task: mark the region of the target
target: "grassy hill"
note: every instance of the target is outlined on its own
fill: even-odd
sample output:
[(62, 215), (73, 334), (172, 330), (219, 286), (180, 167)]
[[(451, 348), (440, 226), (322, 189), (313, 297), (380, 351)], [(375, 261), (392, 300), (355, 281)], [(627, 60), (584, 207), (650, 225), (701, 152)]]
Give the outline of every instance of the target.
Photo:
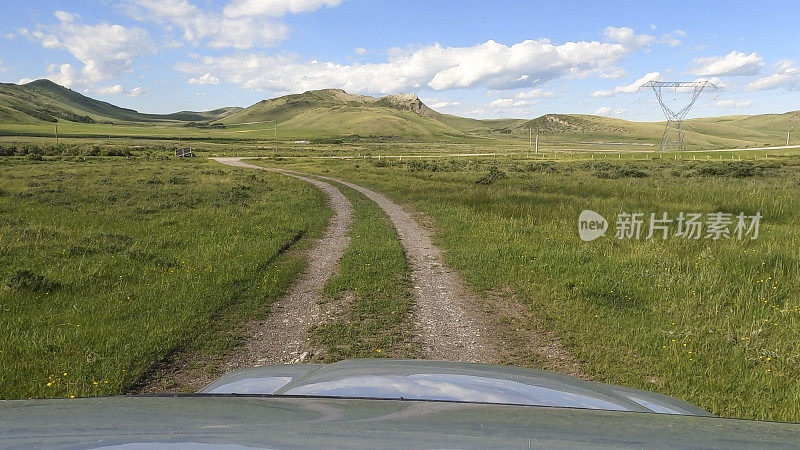
[[(600, 116), (569, 114), (548, 114), (532, 119), (474, 119), (439, 113), (428, 107), (414, 94), (401, 94), (379, 97), (351, 94), (339, 89), (316, 90), (264, 100), (246, 108), (232, 107), (203, 112), (183, 111), (170, 114), (146, 114), (90, 98), (47, 80), (38, 80), (24, 85), (0, 84), (0, 134), (37, 136), (52, 135), (52, 122), (60, 122), (59, 130), (69, 136), (120, 136), (210, 139), (272, 139), (274, 122), (278, 121), (278, 139), (309, 139), (353, 136), (431, 141), (461, 141), (478, 138), (527, 141), (529, 133), (540, 134), (546, 143), (577, 149), (602, 143), (611, 149), (624, 145), (657, 147), (663, 132), (664, 122), (635, 122)], [(753, 116), (730, 116), (694, 119), (685, 121), (686, 143), (690, 149), (726, 148), (777, 145), (785, 142), (786, 130), (796, 125), (800, 133), (800, 110), (783, 114), (769, 114)]]
[(462, 131), (436, 119), (439, 114), (429, 108), (414, 95), (406, 95), (402, 94), (378, 98), (360, 95), (349, 94), (344, 91), (335, 89), (325, 89), (290, 95), (263, 101), (228, 116), (218, 121), (227, 126), (242, 126), (262, 124), (278, 121), (282, 136), (290, 136), (311, 138), (349, 135), (372, 136), (430, 137), (437, 136), (454, 136), (463, 135)]
[(80, 123), (137, 122), (174, 121), (209, 121), (218, 119), (242, 108), (224, 108), (212, 111), (202, 112), (184, 111), (168, 115), (143, 114), (131, 109), (122, 108), (103, 101), (96, 100), (47, 80), (38, 80), (22, 85), (0, 82), (0, 123), (33, 124), (39, 122), (49, 122), (66, 121)]

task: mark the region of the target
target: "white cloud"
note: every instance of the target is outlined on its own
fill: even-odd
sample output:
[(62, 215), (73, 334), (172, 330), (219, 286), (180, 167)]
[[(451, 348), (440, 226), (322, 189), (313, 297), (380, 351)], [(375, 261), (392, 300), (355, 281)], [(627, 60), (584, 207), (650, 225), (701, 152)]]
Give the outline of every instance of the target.
[(236, 18), (226, 17), (220, 12), (204, 11), (186, 0), (133, 0), (132, 6), (128, 8), (130, 14), (139, 21), (149, 20), (164, 25), (169, 29), (176, 27), (182, 30), (182, 38), (196, 46), (204, 43), (213, 48), (229, 48), (246, 49), (255, 46), (270, 46), (284, 39), (288, 33), (288, 28), (282, 23), (266, 18), (244, 16)]
[(126, 95), (131, 96), (139, 96), (147, 93), (147, 90), (141, 87), (135, 87), (126, 94)]
[(195, 95), (198, 96), (205, 96), (208, 94), (204, 92), (196, 92)]
[(501, 108), (515, 107), (519, 107), (526, 106), (530, 105), (532, 103), (525, 100), (515, 100), (512, 98), (501, 98), (490, 102), (489, 106)]
[(681, 37), (686, 36), (686, 32), (685, 31), (680, 29), (677, 29), (673, 31), (674, 34)]
[(16, 84), (21, 85), (29, 83), (35, 80), (31, 79), (32, 78), (22, 78), (18, 80)]
[(118, 94), (123, 92), (124, 90), (122, 86), (118, 84), (115, 85), (106, 87), (98, 89), (97, 88), (97, 93), (102, 94), (108, 95), (109, 94)]
[(748, 100), (742, 101), (737, 101), (730, 99), (725, 100), (716, 101), (715, 105), (719, 107), (728, 108), (741, 108), (748, 107), (752, 106), (752, 102)]
[(677, 47), (681, 45), (682, 41), (676, 38), (671, 34), (665, 34), (660, 38), (658, 42), (664, 44), (668, 45), (672, 47)]
[(168, 30), (175, 26), (180, 29), (184, 40), (194, 45), (204, 44), (216, 49), (225, 48), (247, 49), (253, 47), (272, 46), (286, 38), (289, 32), (288, 27), (278, 19), (289, 13), (294, 14), (313, 11), (324, 6), (337, 6), (343, 0), (234, 0), (221, 10), (204, 10), (186, 0), (133, 0), (127, 9), (130, 15), (141, 21), (152, 21), (164, 25)]
[(642, 85), (649, 81), (660, 80), (661, 76), (660, 72), (650, 72), (630, 84), (615, 87), (613, 90), (599, 90), (592, 93), (591, 96), (595, 98), (609, 97), (619, 93), (633, 93), (638, 92)]
[(69, 64), (64, 64), (58, 65), (52, 64), (47, 67), (48, 74), (46, 78), (60, 85), (68, 87), (72, 87), (79, 83), (79, 73)]
[(3, 63), (1, 59), (0, 61), (0, 72), (2, 72), (6, 70), (6, 69), (3, 65)]
[(448, 108), (457, 107), (461, 105), (461, 103), (457, 101), (438, 101), (436, 102), (431, 104), (430, 107), (434, 109), (444, 109)]
[(220, 80), (218, 77), (214, 76), (207, 72), (205, 74), (197, 78), (191, 78), (188, 80), (188, 84), (197, 85), (209, 85), (207, 84), (215, 85), (219, 84)]
[(626, 109), (615, 109), (608, 107), (601, 107), (595, 111), (595, 115), (608, 116), (614, 116), (621, 115), (627, 112)]
[(611, 41), (620, 43), (622, 45), (627, 49), (631, 51), (636, 51), (643, 47), (647, 46), (655, 40), (654, 36), (642, 34), (636, 34), (632, 28), (626, 27), (614, 27), (608, 26), (604, 32), (604, 36)]
[(794, 66), (794, 61), (788, 60), (784, 60), (779, 63), (775, 72), (771, 75), (756, 80), (749, 83), (746, 89), (750, 91), (761, 90), (766, 90), (782, 88), (789, 90), (800, 90), (800, 68)]
[[(177, 69), (188, 74), (214, 73), (246, 89), (285, 92), (300, 92), (311, 89), (338, 87), (351, 92), (374, 93), (390, 93), (427, 87), (436, 90), (483, 87), (500, 90), (529, 87), (541, 82), (563, 77), (581, 77), (613, 71), (616, 63), (624, 59), (632, 50), (621, 43), (591, 41), (567, 42), (556, 46), (546, 39), (524, 41), (508, 46), (491, 40), (468, 47), (446, 47), (436, 44), (401, 53), (393, 53), (384, 63), (344, 64), (329, 62), (308, 63), (299, 57), (289, 54), (272, 55), (239, 53), (227, 55), (199, 57), (192, 62), (186, 62), (176, 65)], [(638, 41), (626, 34), (626, 40)]]
[(359, 55), (364, 55), (368, 52), (367, 51), (365, 48), (361, 47), (358, 47), (354, 49), (355, 53), (356, 53)]
[(234, 0), (224, 8), (224, 14), (228, 17), (237, 17), (263, 15), (278, 17), (283, 16), (290, 13), (295, 14), (314, 11), (323, 7), (335, 7), (342, 3), (343, 0)]
[[(33, 32), (21, 28), (20, 33), (38, 42), (45, 48), (66, 50), (84, 64), (79, 76), (69, 64), (62, 65), (58, 73), (51, 70), (50, 78), (57, 77), (68, 84), (63, 85), (87, 84), (116, 78), (133, 67), (134, 60), (155, 50), (146, 31), (140, 28), (102, 23), (95, 25), (85, 25), (78, 22), (79, 16), (62, 11), (56, 11), (55, 15), (59, 22), (57, 26), (38, 26)], [(68, 76), (66, 70), (73, 70)], [(69, 69), (63, 67), (68, 65)]]
[(724, 56), (708, 57), (700, 57), (692, 60), (692, 68), (689, 73), (700, 76), (739, 76), (754, 75), (758, 73), (764, 64), (761, 57), (755, 52), (749, 54), (733, 51)]
[(529, 91), (520, 92), (515, 95), (516, 98), (521, 99), (538, 99), (551, 98), (555, 96), (555, 93), (552, 91), (545, 91), (541, 89), (537, 88)]

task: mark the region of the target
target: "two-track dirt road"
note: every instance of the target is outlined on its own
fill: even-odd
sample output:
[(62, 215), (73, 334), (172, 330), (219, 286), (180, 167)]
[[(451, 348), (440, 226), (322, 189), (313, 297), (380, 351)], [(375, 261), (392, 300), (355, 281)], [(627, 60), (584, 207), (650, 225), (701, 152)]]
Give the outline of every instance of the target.
[[(325, 312), (320, 310), (321, 290), (338, 269), (338, 262), (349, 243), (348, 232), (352, 217), (352, 206), (345, 196), (329, 181), (348, 186), (374, 201), (388, 216), (395, 228), (406, 255), (411, 271), (415, 304), (414, 322), (421, 353), (420, 358), (464, 362), (487, 363), (512, 362), (517, 354), (534, 353), (545, 360), (542, 368), (584, 377), (576, 360), (551, 333), (530, 326), (527, 310), (514, 299), (491, 296), (487, 299), (480, 298), (467, 288), (459, 275), (445, 265), (442, 251), (433, 243), (431, 231), (420, 224), (407, 210), (378, 192), (337, 178), (309, 175), (283, 169), (263, 167), (246, 162), (247, 157), (211, 158), (219, 163), (242, 168), (275, 172), (311, 183), (327, 195), (329, 205), (333, 212), (325, 236), (312, 242), (307, 254), (308, 265), (305, 271), (294, 281), (285, 295), (273, 304), (268, 318), (246, 324), (246, 336), (240, 349), (221, 365), (224, 372), (252, 366), (303, 362), (311, 349), (308, 342), (308, 329), (327, 319)], [(179, 358), (159, 370), (136, 391), (144, 393), (178, 391), (201, 386), (213, 378), (198, 379), (196, 366)], [(512, 318), (515, 324), (506, 331), (498, 326), (498, 314)]]
[[(220, 163), (254, 169), (274, 171), (306, 180), (326, 191), (336, 188), (320, 180), (338, 182), (358, 191), (375, 202), (388, 216), (396, 229), (408, 259), (411, 270), (415, 303), (415, 324), (423, 358), (468, 362), (478, 362), (487, 363), (498, 362), (498, 352), (489, 338), (489, 328), (485, 316), (479, 309), (478, 299), (465, 286), (459, 276), (444, 264), (441, 250), (433, 244), (430, 231), (422, 226), (404, 209), (381, 194), (358, 185), (334, 178), (321, 176), (316, 179), (304, 174), (280, 169), (267, 168), (247, 163), (241, 158), (213, 158)], [(277, 311), (279, 315), (292, 314), (288, 304)], [(331, 206), (338, 216), (337, 208), (344, 207), (338, 202), (332, 202)], [(248, 348), (263, 347), (257, 344), (248, 344)], [(305, 284), (302, 276), (296, 284)], [(274, 341), (270, 340), (285, 346), (286, 341)], [(307, 329), (310, 324), (303, 322)], [(296, 348), (296, 344), (292, 344), (291, 348)]]

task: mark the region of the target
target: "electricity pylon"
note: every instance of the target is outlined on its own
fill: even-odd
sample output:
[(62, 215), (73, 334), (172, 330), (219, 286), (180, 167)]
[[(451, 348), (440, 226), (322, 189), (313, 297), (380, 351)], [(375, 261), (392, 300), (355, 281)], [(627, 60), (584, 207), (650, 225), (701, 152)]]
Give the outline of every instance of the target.
[[(660, 150), (664, 151), (677, 150), (675, 151), (685, 150), (684, 139), (683, 121), (703, 90), (707, 87), (713, 87), (716, 92), (717, 87), (709, 81), (683, 82), (655, 81), (650, 81), (639, 87), (648, 87), (652, 88), (667, 118), (666, 127), (662, 139)], [(676, 96), (678, 91), (685, 92), (690, 92), (692, 95), (691, 101), (679, 111), (674, 111), (666, 105), (662, 97), (662, 88), (674, 88)]]

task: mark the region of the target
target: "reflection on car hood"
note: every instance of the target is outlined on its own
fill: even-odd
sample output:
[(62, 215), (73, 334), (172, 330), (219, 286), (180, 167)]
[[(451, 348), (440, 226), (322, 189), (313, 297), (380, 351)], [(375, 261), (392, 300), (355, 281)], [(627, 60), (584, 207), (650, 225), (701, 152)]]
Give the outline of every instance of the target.
[(674, 398), (641, 390), (584, 381), (574, 377), (538, 370), (500, 366), (434, 361), (370, 359), (366, 360), (348, 360), (326, 365), (315, 364), (267, 366), (237, 371), (226, 375), (199, 391), (206, 394), (235, 394), (422, 400), (542, 406), (687, 415), (710, 416), (707, 412), (693, 405)]

